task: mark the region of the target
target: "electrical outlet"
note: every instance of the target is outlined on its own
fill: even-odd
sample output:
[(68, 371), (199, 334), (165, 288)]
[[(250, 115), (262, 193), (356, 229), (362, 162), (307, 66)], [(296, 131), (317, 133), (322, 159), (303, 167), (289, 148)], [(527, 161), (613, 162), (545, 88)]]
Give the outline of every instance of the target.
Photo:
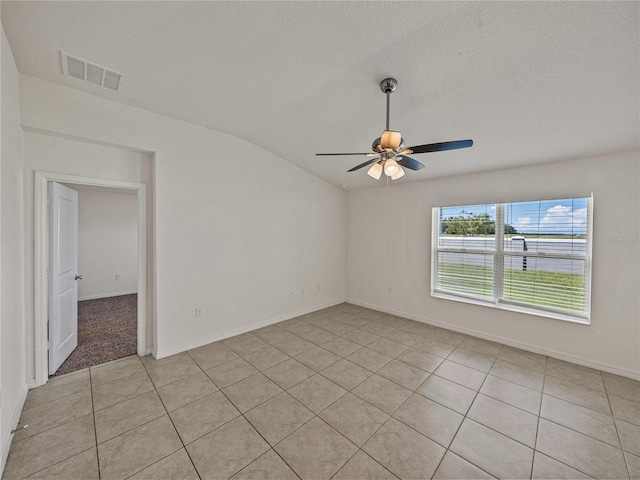
[(392, 287), (388, 287), (388, 294), (392, 294)]
[(320, 284), (317, 284), (317, 291), (320, 292), (321, 288)]
[(202, 314), (202, 309), (200, 307), (196, 307), (195, 310), (195, 318), (201, 318)]
[(304, 295), (305, 293), (305, 291), (303, 287), (301, 290), (301, 295)]
[(115, 276), (116, 281), (117, 280), (121, 280), (122, 277), (120, 273), (119, 275), (118, 272)]

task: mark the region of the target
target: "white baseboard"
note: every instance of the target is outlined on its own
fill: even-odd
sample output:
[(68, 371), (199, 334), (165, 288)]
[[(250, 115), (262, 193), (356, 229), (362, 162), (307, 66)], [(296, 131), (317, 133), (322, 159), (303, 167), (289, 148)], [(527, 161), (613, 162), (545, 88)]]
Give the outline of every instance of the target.
[(79, 296), (78, 301), (90, 300), (103, 298), (107, 298), (125, 295), (136, 294), (138, 290), (133, 290), (135, 291), (128, 291), (111, 293), (107, 293), (91, 295), (80, 297)]
[(591, 360), (576, 356), (567, 354), (556, 350), (544, 348), (522, 342), (516, 341), (503, 337), (497, 335), (487, 334), (481, 331), (457, 326), (425, 317), (415, 315), (405, 312), (398, 311), (354, 300), (347, 299), (345, 302), (372, 309), (413, 320), (430, 325), (499, 343), (531, 352), (547, 356), (618, 375), (636, 380), (640, 380), (640, 372), (622, 368), (600, 362), (595, 362)]
[(0, 467), (0, 476), (3, 473), (9, 453), (13, 436), (10, 432), (17, 427), (21, 415), (28, 391), (28, 385), (26, 382), (22, 387), (17, 405), (13, 412), (10, 425), (6, 435), (2, 440), (2, 455)]
[(154, 347), (152, 354), (154, 358), (159, 359), (173, 355), (188, 350), (244, 333), (248, 332), (274, 324), (300, 316), (343, 303), (346, 300), (342, 299), (340, 300), (331, 302), (301, 310), (293, 313), (287, 314), (249, 325), (242, 328), (207, 337), (201, 338), (195, 341), (186, 343), (164, 350), (158, 350)]

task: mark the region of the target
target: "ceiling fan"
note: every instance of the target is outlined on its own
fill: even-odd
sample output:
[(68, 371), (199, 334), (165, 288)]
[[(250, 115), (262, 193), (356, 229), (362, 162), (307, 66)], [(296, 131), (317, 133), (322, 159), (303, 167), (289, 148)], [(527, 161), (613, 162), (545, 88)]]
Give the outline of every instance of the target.
[(458, 149), (472, 147), (473, 139), (428, 144), (405, 148), (404, 140), (400, 132), (389, 130), (389, 118), (390, 94), (396, 90), (397, 80), (393, 78), (386, 78), (380, 84), (381, 91), (386, 94), (386, 127), (381, 136), (374, 141), (372, 147), (373, 152), (367, 153), (317, 153), (316, 156), (364, 155), (372, 158), (361, 164), (351, 168), (348, 173), (373, 164), (367, 173), (376, 180), (380, 178), (383, 172), (389, 177), (394, 180), (401, 178), (405, 173), (402, 167), (417, 171), (425, 166), (421, 163), (407, 155)]

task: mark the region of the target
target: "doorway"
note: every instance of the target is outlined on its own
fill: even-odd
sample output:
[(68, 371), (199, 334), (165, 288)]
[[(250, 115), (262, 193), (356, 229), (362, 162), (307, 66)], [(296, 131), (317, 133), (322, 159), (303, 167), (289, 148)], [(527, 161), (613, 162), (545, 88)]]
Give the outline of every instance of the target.
[(138, 230), (137, 193), (133, 190), (49, 182), (49, 240), (50, 244), (49, 287), (49, 376), (56, 376), (137, 354), (137, 299), (138, 255), (137, 240)]
[(137, 339), (135, 353), (143, 357), (147, 352), (147, 331), (146, 251), (147, 237), (146, 226), (147, 204), (145, 184), (113, 180), (109, 180), (55, 173), (37, 171), (35, 185), (35, 238), (36, 242), (35, 261), (35, 344), (36, 348), (35, 359), (36, 386), (46, 383), (49, 372), (49, 336), (48, 331), (49, 297), (48, 284), (49, 256), (49, 216), (47, 204), (47, 189), (49, 182), (55, 182), (82, 189), (113, 189), (130, 192), (136, 197), (137, 217), (137, 274), (135, 306), (137, 321), (136, 335)]

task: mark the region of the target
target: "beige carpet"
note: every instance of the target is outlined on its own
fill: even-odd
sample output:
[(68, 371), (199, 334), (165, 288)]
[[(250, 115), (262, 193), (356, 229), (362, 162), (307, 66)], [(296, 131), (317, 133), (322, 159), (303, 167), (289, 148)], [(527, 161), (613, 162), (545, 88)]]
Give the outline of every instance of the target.
[(78, 346), (54, 374), (56, 376), (131, 355), (136, 354), (137, 350), (137, 294), (126, 295), (78, 302)]

